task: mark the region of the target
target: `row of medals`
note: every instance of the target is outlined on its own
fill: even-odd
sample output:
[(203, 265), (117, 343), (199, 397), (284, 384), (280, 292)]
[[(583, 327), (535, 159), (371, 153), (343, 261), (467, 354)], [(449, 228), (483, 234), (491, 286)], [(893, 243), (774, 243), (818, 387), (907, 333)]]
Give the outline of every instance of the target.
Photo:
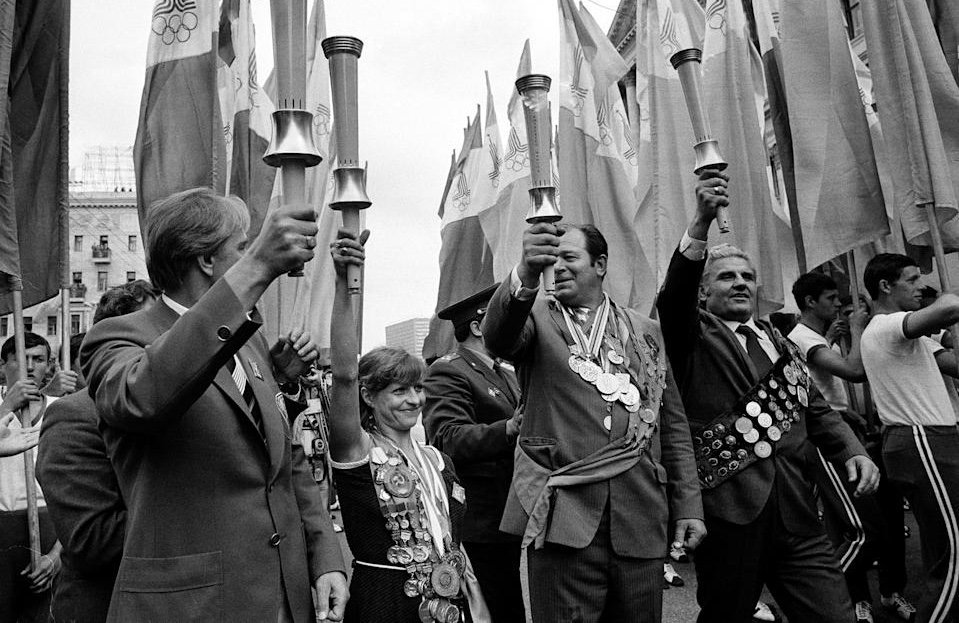
[[(625, 372), (607, 372), (577, 345), (573, 344), (568, 347), (571, 354), (568, 361), (569, 368), (585, 381), (595, 386), (605, 400), (611, 403), (619, 401), (629, 413), (639, 413), (641, 421), (651, 425), (656, 419), (655, 411), (640, 404), (641, 395), (639, 390), (632, 382), (630, 375)], [(613, 366), (628, 367), (629, 363), (627, 358), (611, 347), (606, 353), (606, 360)], [(652, 357), (646, 362), (646, 370), (650, 376), (656, 375)], [(604, 418), (604, 425), (607, 430), (611, 429), (611, 416)]]
[[(799, 407), (808, 407), (808, 395), (805, 385), (807, 381), (806, 373), (797, 365), (790, 363), (783, 367), (783, 376), (787, 382), (784, 386), (774, 379), (769, 379), (765, 389), (760, 388), (745, 406), (745, 415), (736, 419), (733, 424), (734, 433), (721, 423), (701, 432), (695, 440), (702, 455), (721, 478), (736, 470), (749, 456), (749, 446), (758, 458), (763, 459), (771, 456), (773, 448), (772, 444), (778, 442), (784, 433), (789, 431), (794, 423), (800, 420)], [(706, 475), (707, 481), (713, 479), (713, 475)], [(738, 447), (741, 439), (745, 447)]]
[(446, 553), (441, 560), (433, 546), (427, 515), (419, 510), (419, 493), (415, 485), (419, 478), (397, 455), (389, 455), (385, 462), (377, 466), (374, 477), (376, 484), (381, 486), (379, 495), (385, 502), (397, 498), (399, 502), (407, 508), (389, 513), (385, 526), (396, 544), (387, 550), (387, 560), (394, 565), (403, 566), (411, 577), (404, 583), (404, 593), (409, 597), (423, 596), (419, 609), (420, 620), (426, 623), (455, 623), (460, 620), (460, 609), (448, 600), (459, 595), (461, 578), (465, 572), (466, 560), (462, 552), (448, 543)]

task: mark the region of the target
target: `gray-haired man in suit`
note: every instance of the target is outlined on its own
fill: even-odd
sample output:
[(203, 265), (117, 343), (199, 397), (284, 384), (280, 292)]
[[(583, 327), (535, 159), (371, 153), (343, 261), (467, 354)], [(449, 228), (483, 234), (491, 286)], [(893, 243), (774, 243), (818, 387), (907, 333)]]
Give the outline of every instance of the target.
[[(524, 233), (522, 261), (492, 297), (482, 328), (489, 351), (516, 363), (525, 404), (511, 491), (503, 517), (502, 530), (523, 536), (528, 556), (531, 613), (534, 621), (634, 621), (658, 623), (662, 615), (662, 557), (670, 541), (680, 541), (692, 549), (705, 534), (688, 425), (666, 358), (659, 324), (615, 303), (603, 291), (608, 252), (605, 239), (595, 227), (534, 224)], [(556, 284), (555, 301), (536, 294), (541, 272), (549, 264), (555, 267)]]
[(697, 187), (698, 210), (672, 259), (657, 303), (667, 347), (691, 427), (697, 452), (707, 527), (711, 536), (695, 555), (701, 623), (746, 623), (750, 620), (764, 583), (791, 620), (841, 623), (853, 620), (852, 606), (831, 546), (816, 513), (807, 461), (810, 441), (828, 458), (845, 464), (850, 480), (859, 480), (857, 495), (872, 493), (878, 483), (878, 469), (840, 415), (830, 409), (809, 379), (805, 364), (792, 345), (765, 322), (753, 319), (757, 288), (757, 273), (747, 254), (727, 244), (705, 253), (706, 237), (718, 207), (728, 205), (726, 175), (705, 170)]

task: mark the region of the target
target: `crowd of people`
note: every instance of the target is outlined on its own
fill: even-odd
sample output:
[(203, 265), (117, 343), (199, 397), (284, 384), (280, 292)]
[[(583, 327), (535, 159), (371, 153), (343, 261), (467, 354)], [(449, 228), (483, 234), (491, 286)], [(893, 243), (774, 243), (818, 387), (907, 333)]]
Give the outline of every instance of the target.
[[(878, 560), (880, 604), (902, 620), (958, 621), (959, 553), (956, 363), (947, 329), (959, 320), (959, 298), (949, 292), (925, 302), (918, 266), (905, 255), (878, 254), (862, 274), (871, 307), (843, 316), (838, 283), (822, 271), (802, 275), (792, 290), (801, 315), (786, 335), (756, 313), (758, 274), (748, 254), (727, 244), (707, 249), (707, 233), (728, 196), (726, 175), (705, 170), (697, 187), (697, 212), (676, 248), (651, 319), (611, 299), (603, 287), (610, 254), (603, 234), (591, 225), (538, 223), (524, 233), (521, 260), (505, 280), (438, 312), (453, 325), (458, 348), (430, 364), (401, 349), (381, 347), (359, 356), (347, 268), (363, 265), (368, 235), (341, 230), (330, 249), (335, 269), (329, 388), (321, 409), (309, 400), (318, 350), (311, 336), (296, 329), (268, 345), (255, 304), (273, 280), (314, 257), (317, 231), (313, 207), (293, 204), (270, 211), (256, 239), (248, 240), (249, 214), (243, 202), (201, 188), (180, 192), (152, 206), (145, 222), (151, 283), (135, 282), (106, 292), (88, 334), (75, 337), (73, 372), (59, 369), (44, 338), (25, 334), (26, 379), (21, 380), (13, 338), (1, 350), (5, 383), (0, 419), (0, 621), (36, 621), (505, 622), (661, 622), (665, 561), (693, 555), (700, 623), (750, 622), (765, 587), (790, 622), (864, 623), (874, 621), (867, 572)], [(921, 599), (915, 608), (906, 598), (903, 496), (914, 512), (922, 543)], [(37, 445), (40, 564), (31, 561), (23, 451)], [(335, 487), (351, 561), (351, 573), (330, 515), (330, 486)], [(555, 273), (555, 293), (543, 295), (540, 276), (550, 266)], [(877, 420), (856, 385), (868, 380)], [(416, 438), (421, 416), (427, 443)]]

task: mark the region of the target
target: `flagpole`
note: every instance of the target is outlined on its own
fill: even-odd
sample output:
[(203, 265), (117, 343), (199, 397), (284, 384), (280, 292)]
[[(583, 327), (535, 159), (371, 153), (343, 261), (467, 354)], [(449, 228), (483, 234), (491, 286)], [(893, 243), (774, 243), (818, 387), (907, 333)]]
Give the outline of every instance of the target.
[[(40, 566), (41, 552), (37, 500), (37, 489), (35, 473), (34, 450), (29, 448), (23, 453), (25, 486), (27, 501), (27, 518), (30, 550), (31, 570), (35, 570)], [(28, 381), (28, 375), (25, 348), (25, 333), (22, 294), (22, 282), (19, 277), (11, 277), (12, 285), (12, 291), (14, 330), (14, 340), (18, 370), (18, 381)], [(25, 428), (32, 425), (29, 404), (20, 410), (18, 415), (21, 425)]]
[(934, 253), (938, 270), (940, 283), (942, 292), (946, 292), (951, 290), (951, 284), (945, 262), (944, 247), (943, 242), (935, 214), (935, 207), (933, 203), (920, 204), (925, 210)]
[[(69, 117), (65, 113), (61, 118), (59, 133), (59, 145), (60, 149), (58, 206), (59, 210), (58, 221), (60, 238), (61, 296), (61, 354), (60, 369), (67, 371), (71, 371), (70, 333), (70, 311), (69, 307), (71, 278), (70, 269), (70, 255), (69, 192), (68, 188), (69, 170)], [(59, 79), (60, 83), (59, 95), (61, 111), (69, 111), (69, 28), (62, 28), (60, 35)], [(66, 3), (64, 8), (65, 18), (69, 24), (70, 14), (70, 4)]]

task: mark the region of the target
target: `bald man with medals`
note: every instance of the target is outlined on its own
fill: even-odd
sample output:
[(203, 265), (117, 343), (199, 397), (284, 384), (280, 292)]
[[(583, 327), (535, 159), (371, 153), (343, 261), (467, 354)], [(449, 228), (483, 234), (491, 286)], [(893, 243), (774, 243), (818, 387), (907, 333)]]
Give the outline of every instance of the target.
[[(522, 260), (492, 297), (481, 327), (488, 350), (516, 363), (525, 407), (515, 458), (513, 481), (500, 529), (521, 536), (528, 555), (530, 606), (533, 621), (635, 621), (657, 623), (662, 619), (662, 555), (672, 540), (693, 548), (704, 535), (701, 502), (687, 421), (668, 365), (659, 324), (615, 303), (602, 291), (608, 255), (606, 240), (595, 227), (535, 223), (525, 231)], [(537, 295), (542, 268), (552, 265), (555, 271), (555, 299)]]

